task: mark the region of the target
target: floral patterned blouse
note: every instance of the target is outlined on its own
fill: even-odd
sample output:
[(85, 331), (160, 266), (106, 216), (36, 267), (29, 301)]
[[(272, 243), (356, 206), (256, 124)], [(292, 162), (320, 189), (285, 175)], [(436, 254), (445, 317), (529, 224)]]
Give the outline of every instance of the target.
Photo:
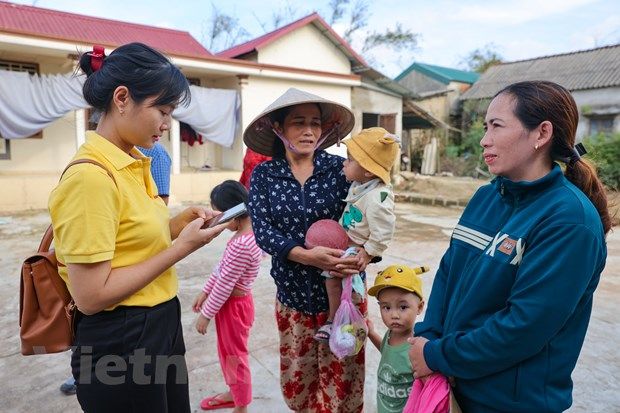
[(313, 174), (302, 187), (293, 175), (288, 162), (284, 159), (276, 159), (262, 163), (256, 167), (251, 178), (249, 208), (256, 240), (259, 247), (272, 256), (271, 274), (277, 287), (277, 299), (286, 306), (308, 314), (317, 314), (328, 310), (328, 301), (321, 270), (315, 267), (307, 266), (288, 260), (287, 256), (292, 248), (304, 245), (306, 231), (313, 222), (323, 219), (339, 220), (345, 205), (343, 201), (347, 194), (349, 185), (342, 171), (343, 158), (320, 150), (315, 153)]

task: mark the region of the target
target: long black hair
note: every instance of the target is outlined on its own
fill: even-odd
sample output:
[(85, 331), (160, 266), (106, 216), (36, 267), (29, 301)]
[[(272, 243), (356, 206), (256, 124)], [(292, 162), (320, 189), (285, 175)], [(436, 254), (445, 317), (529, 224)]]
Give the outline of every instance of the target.
[[(240, 182), (233, 180), (226, 180), (212, 189), (210, 197), (211, 206), (220, 211), (225, 211), (241, 203), (248, 204), (248, 192), (244, 186)], [(239, 217), (246, 217), (248, 214), (244, 214)]]
[(114, 92), (118, 86), (126, 86), (133, 101), (140, 105), (148, 97), (156, 97), (153, 106), (177, 105), (189, 102), (190, 92), (188, 81), (180, 70), (165, 56), (151, 47), (141, 43), (130, 43), (119, 47), (107, 56), (103, 56), (103, 61), (99, 69), (94, 70), (92, 63), (93, 57), (91, 53), (85, 53), (81, 55), (79, 63), (81, 69), (87, 76), (83, 89), (84, 98), (93, 108), (106, 113), (110, 108)]

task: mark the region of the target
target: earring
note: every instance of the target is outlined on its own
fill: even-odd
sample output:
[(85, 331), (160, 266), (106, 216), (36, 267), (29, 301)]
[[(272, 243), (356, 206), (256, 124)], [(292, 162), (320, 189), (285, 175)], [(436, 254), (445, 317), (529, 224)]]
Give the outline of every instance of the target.
[(539, 146), (539, 144), (537, 143), (534, 148), (536, 149), (534, 150), (538, 150)]
[(119, 109), (119, 111), (120, 115), (124, 115), (124, 110), (123, 109)]

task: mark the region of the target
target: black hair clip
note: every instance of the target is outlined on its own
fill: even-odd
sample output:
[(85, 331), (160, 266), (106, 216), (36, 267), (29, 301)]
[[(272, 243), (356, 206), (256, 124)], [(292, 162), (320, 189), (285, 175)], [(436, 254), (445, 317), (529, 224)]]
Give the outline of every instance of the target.
[(586, 154), (587, 154), (587, 152), (583, 144), (581, 143), (577, 143), (574, 147), (580, 157)]

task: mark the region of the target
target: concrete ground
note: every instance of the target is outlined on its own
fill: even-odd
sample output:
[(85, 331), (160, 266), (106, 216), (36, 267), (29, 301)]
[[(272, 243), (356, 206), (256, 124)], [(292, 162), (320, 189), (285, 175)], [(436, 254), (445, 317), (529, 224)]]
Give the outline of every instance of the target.
[[(47, 214), (42, 211), (0, 216), (0, 265), (0, 302), (4, 303), (0, 308), (0, 382), (3, 388), (0, 394), (0, 410), (8, 412), (80, 412), (75, 396), (64, 396), (59, 391), (59, 385), (69, 376), (69, 353), (24, 357), (19, 354), (18, 321), (19, 273), (21, 261), (35, 249), (48, 222)], [(620, 233), (611, 233), (608, 239), (609, 256), (607, 266), (596, 294), (592, 319), (581, 356), (573, 377), (575, 382), (573, 413), (598, 412), (620, 412), (620, 354), (617, 349), (620, 338), (620, 322), (617, 317), (618, 297), (620, 290)], [(180, 278), (180, 298), (183, 308), (183, 321), (190, 378), (191, 403), (194, 411), (200, 411), (199, 405), (201, 398), (226, 390), (218, 365), (214, 327), (210, 326), (206, 336), (200, 336), (193, 328), (194, 315), (190, 308), (193, 298), (222, 253), (229, 232), (181, 262), (177, 267)], [(397, 207), (398, 223), (395, 238), (380, 266), (369, 267), (369, 282), (373, 281), (376, 273), (381, 267), (395, 263), (436, 267), (448, 244), (450, 234), (461, 210), (399, 203)], [(250, 341), (254, 396), (250, 411), (278, 413), (287, 411), (279, 390), (278, 337), (273, 314), (275, 289), (269, 274), (269, 260), (264, 260), (255, 288), (256, 320)], [(376, 371), (379, 353), (370, 344), (367, 349), (367, 367), (365, 400), (367, 413), (375, 411)], [(383, 327), (375, 304), (371, 297), (370, 315), (376, 326)], [(429, 294), (433, 277), (432, 274), (425, 276), (425, 294)]]

